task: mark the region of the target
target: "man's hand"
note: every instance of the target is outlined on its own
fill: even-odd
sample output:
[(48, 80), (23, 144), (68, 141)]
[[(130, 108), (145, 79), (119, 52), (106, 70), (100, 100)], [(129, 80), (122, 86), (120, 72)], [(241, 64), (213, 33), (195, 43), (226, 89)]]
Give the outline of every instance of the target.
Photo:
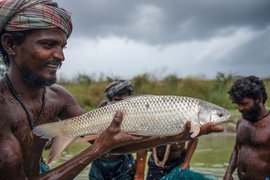
[(189, 164), (188, 164), (184, 162), (184, 163), (181, 164), (179, 170), (181, 171), (189, 167)]
[(210, 122), (208, 123), (207, 123), (203, 126), (201, 127), (200, 132), (198, 136), (199, 136), (211, 133), (217, 133), (222, 132), (224, 131), (224, 127), (223, 126), (218, 124), (214, 124)]
[[(168, 138), (168, 142), (174, 143), (178, 142), (187, 141), (191, 139), (192, 139), (191, 136), (192, 132), (190, 132), (191, 128), (191, 123), (189, 120), (185, 125), (184, 131), (181, 133), (177, 135), (171, 136), (166, 137), (167, 140)], [(199, 133), (196, 137), (200, 137), (199, 136), (208, 134), (213, 133), (217, 133), (222, 132), (224, 131), (224, 127), (220, 125), (209, 122), (210, 123), (207, 123), (203, 126), (200, 128), (200, 132)]]
[[(111, 150), (112, 149), (114, 149), (111, 153), (128, 153), (151, 148), (162, 145), (175, 143), (187, 141), (191, 139), (193, 139), (189, 136), (193, 133), (190, 132), (191, 127), (191, 123), (190, 121), (185, 124), (185, 127), (183, 132), (177, 135), (162, 137), (150, 137), (134, 136), (120, 131), (120, 125), (122, 121), (122, 113), (118, 112), (114, 119), (115, 122), (116, 120), (116, 125), (111, 124), (111, 125), (103, 134), (102, 132), (102, 136), (106, 136), (106, 138), (102, 138), (100, 135), (99, 142), (100, 144), (104, 143), (109, 143), (112, 145), (106, 145), (109, 146)], [(212, 123), (207, 123), (207, 124), (202, 127), (201, 126), (200, 132), (197, 137), (203, 135), (215, 132), (223, 132), (224, 128), (220, 125), (215, 125)], [(113, 133), (109, 131), (111, 131), (117, 131)], [(107, 133), (111, 134), (113, 135), (106, 135)], [(104, 141), (111, 141), (109, 142), (102, 142)], [(115, 147), (121, 147), (115, 149), (114, 150)], [(114, 133), (115, 137), (113, 138), (112, 139)], [(129, 141), (128, 143), (129, 139), (130, 137), (130, 143)], [(117, 124), (118, 121), (118, 126)], [(102, 145), (105, 146), (104, 144)], [(109, 151), (108, 149), (107, 152)]]
[(93, 145), (98, 146), (100, 151), (104, 154), (109, 152), (110, 150), (129, 144), (139, 142), (142, 140), (148, 138), (144, 136), (140, 136), (132, 135), (122, 131), (121, 130), (120, 126), (121, 126), (123, 118), (123, 116), (122, 112), (118, 111), (117, 111), (109, 127), (101, 134), (99, 136), (95, 141)]

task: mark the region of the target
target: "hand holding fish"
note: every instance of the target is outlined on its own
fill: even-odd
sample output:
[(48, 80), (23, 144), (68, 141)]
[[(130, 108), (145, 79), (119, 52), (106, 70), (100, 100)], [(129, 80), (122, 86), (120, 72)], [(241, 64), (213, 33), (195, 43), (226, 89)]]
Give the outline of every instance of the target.
[[(176, 135), (163, 137), (151, 137), (143, 139), (138, 142), (133, 142), (132, 144), (128, 144), (124, 146), (114, 149), (109, 153), (113, 154), (117, 154), (135, 152), (141, 150), (148, 149), (162, 145), (167, 144), (171, 144), (179, 142), (187, 141), (191, 139), (191, 133), (192, 135), (191, 128), (191, 121), (187, 121), (185, 125), (184, 130), (182, 133)], [(224, 127), (222, 125), (216, 124), (209, 122), (200, 128), (200, 132), (199, 133), (196, 137), (200, 137), (200, 136), (212, 133), (219, 133), (224, 131)]]
[(117, 111), (109, 127), (102, 133), (98, 136), (93, 145), (94, 146), (98, 146), (98, 148), (101, 154), (103, 154), (107, 153), (111, 150), (121, 146), (142, 141), (142, 140), (148, 138), (144, 136), (132, 135), (123, 131), (121, 131), (121, 127), (120, 129), (123, 119), (123, 113), (119, 111)]
[[(187, 123), (185, 125), (184, 131), (181, 133), (177, 135), (172, 136), (164, 137), (165, 138), (167, 142), (171, 143), (175, 143), (185, 141), (187, 141), (193, 138), (190, 136), (192, 135), (191, 126), (191, 121), (187, 121)], [(219, 124), (215, 124), (211, 122), (208, 122), (200, 128), (198, 135), (195, 137), (203, 136), (201, 135), (206, 135), (212, 133), (217, 133), (225, 131), (223, 126)]]

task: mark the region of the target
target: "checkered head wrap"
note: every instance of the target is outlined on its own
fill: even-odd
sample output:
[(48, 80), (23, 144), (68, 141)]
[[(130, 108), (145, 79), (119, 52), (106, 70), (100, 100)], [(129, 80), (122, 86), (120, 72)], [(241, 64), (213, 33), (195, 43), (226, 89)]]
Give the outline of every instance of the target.
[(118, 80), (116, 81), (115, 81), (111, 83), (106, 87), (104, 92), (107, 98), (110, 100), (116, 95), (120, 92), (124, 90), (125, 88), (128, 91), (132, 92), (133, 91), (133, 87), (131, 83), (132, 82), (130, 82), (126, 80)]
[(0, 0), (0, 33), (4, 30), (9, 31), (20, 31), (32, 29), (44, 29), (53, 28), (57, 27), (63, 30), (67, 36), (68, 39), (72, 31), (72, 24), (70, 16), (68, 12), (63, 9), (58, 7), (58, 5), (51, 0)]

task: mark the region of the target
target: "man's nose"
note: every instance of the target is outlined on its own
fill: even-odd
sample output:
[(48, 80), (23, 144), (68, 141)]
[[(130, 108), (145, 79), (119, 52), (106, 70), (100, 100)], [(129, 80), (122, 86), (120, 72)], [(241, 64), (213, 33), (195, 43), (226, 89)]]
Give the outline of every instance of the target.
[(62, 48), (57, 48), (53, 53), (53, 59), (57, 60), (64, 61), (65, 59), (64, 53)]
[(240, 105), (237, 106), (239, 107), (237, 107), (240, 112), (242, 112), (244, 110), (244, 106)]

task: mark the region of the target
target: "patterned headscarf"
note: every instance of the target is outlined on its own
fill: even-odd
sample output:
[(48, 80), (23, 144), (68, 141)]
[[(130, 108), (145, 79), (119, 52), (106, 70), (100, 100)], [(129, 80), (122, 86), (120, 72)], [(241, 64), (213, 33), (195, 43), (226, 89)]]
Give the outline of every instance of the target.
[(0, 33), (4, 30), (9, 31), (19, 31), (33, 29), (42, 29), (53, 28), (57, 27), (61, 29), (66, 33), (67, 37), (69, 37), (72, 31), (72, 24), (70, 16), (68, 12), (63, 9), (58, 7), (58, 5), (51, 0), (0, 0)]
[(106, 87), (104, 92), (107, 98), (110, 100), (117, 94), (122, 90), (126, 89), (126, 90), (131, 92), (133, 91), (133, 87), (131, 83), (132, 82), (130, 82), (126, 80), (119, 80), (115, 81), (111, 83)]

